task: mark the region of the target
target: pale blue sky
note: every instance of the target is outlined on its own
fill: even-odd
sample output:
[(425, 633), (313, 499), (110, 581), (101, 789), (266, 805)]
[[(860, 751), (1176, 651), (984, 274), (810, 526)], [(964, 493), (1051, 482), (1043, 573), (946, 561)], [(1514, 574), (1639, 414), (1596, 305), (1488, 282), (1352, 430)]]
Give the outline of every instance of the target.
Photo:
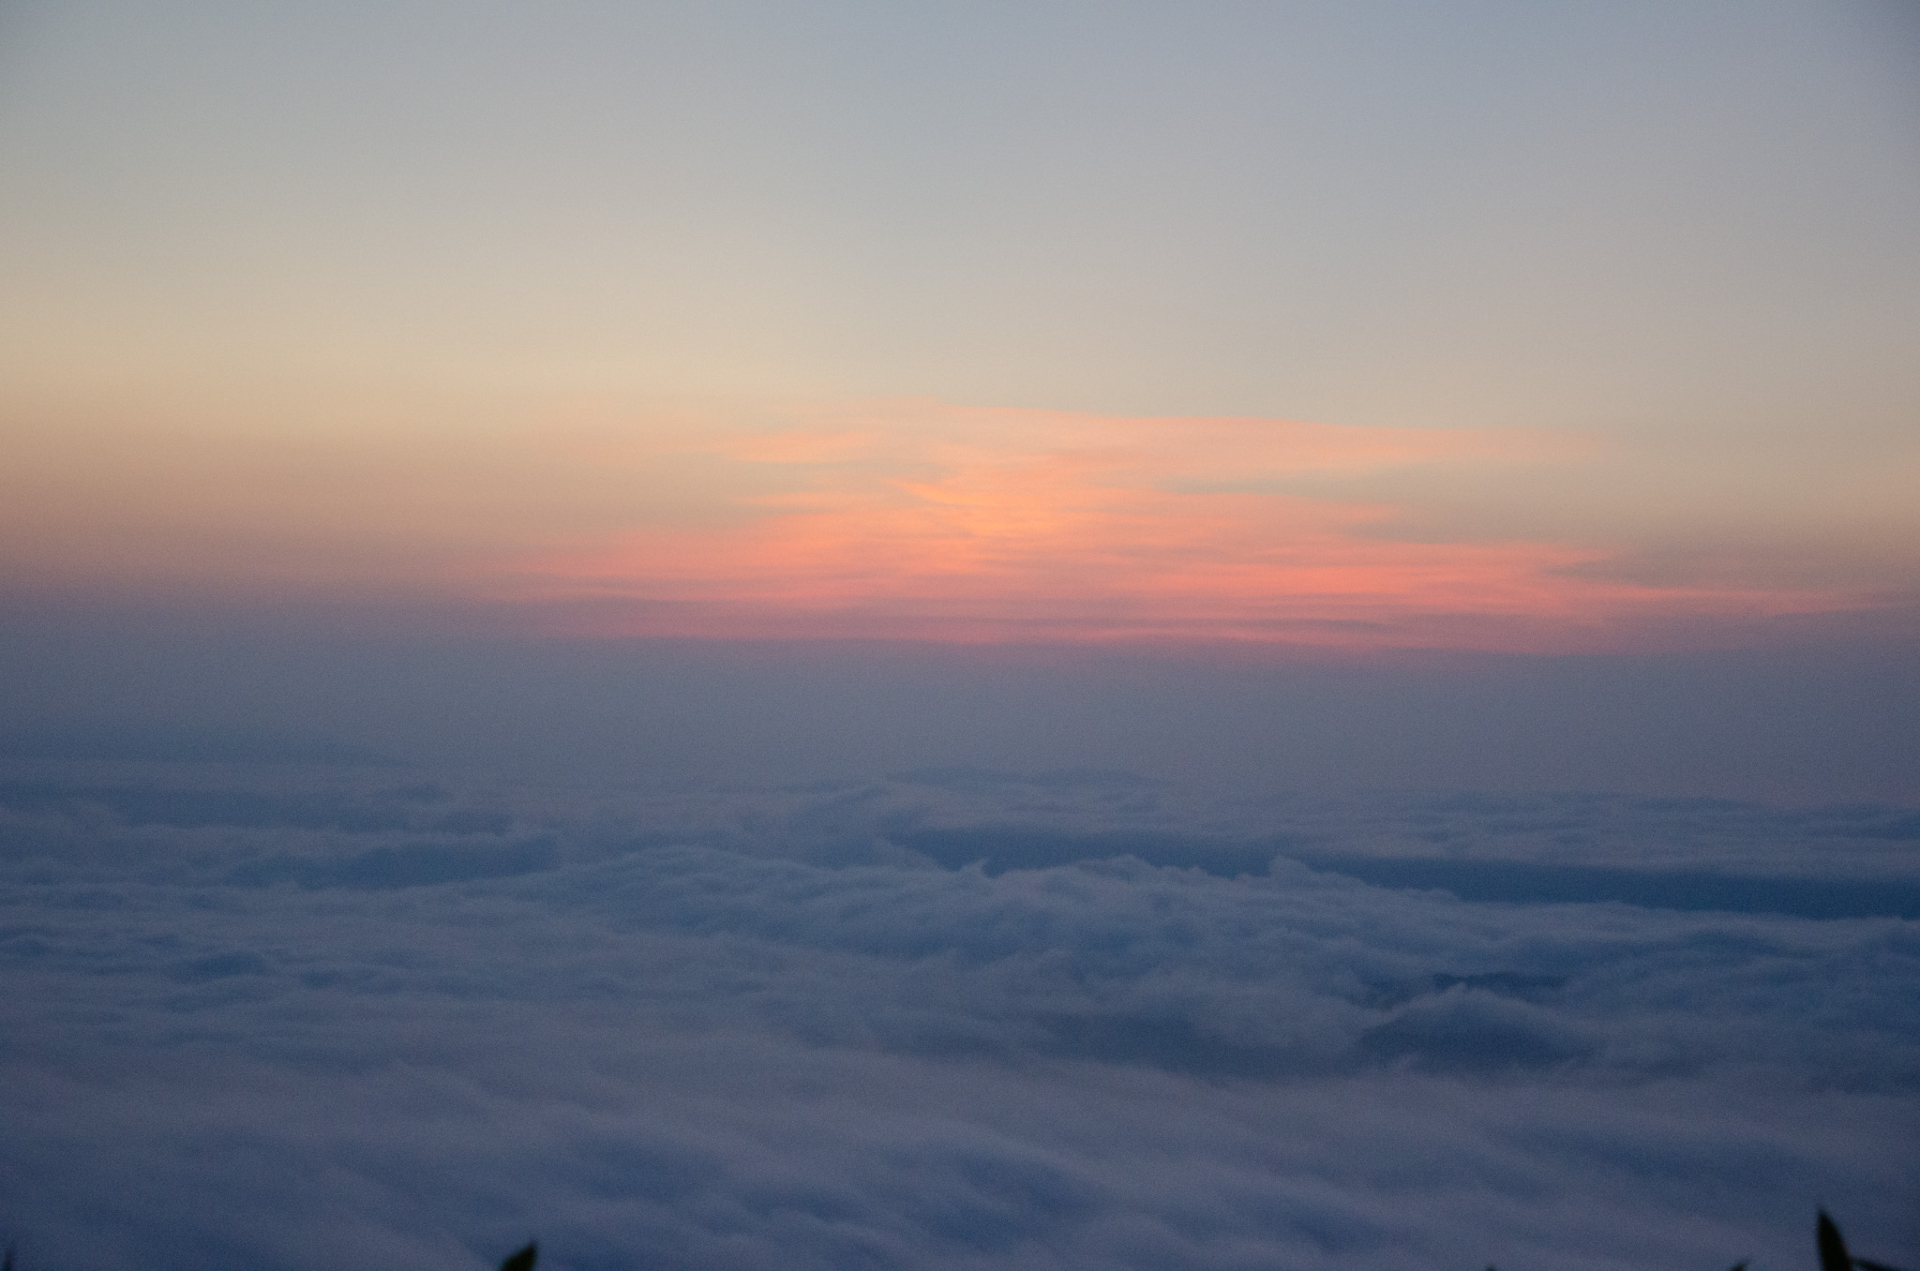
[(103, 365), (170, 380), (281, 372), (587, 391), (931, 396), (964, 403), (1147, 414), (1254, 414), (1364, 424), (1869, 435), (1904, 430), (1916, 398), (1920, 301), (1920, 91), (1912, 28), (1872, 5), (1743, 2), (1686, 4), (1050, 5), (13, 5), (0, 118), (10, 380), (94, 378)]

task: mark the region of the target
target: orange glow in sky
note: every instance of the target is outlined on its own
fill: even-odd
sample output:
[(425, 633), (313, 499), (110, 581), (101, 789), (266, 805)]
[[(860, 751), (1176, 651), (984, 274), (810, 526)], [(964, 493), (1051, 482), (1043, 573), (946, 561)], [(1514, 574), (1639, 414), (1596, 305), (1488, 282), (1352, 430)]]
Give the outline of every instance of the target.
[(441, 424), (405, 417), (352, 429), (253, 425), (245, 412), (185, 425), (68, 422), (20, 434), (15, 463), (0, 475), (0, 580), (11, 587), (167, 597), (417, 606), (468, 614), (480, 627), (597, 636), (904, 639), (967, 642), (1141, 642), (1570, 651), (1716, 639), (1774, 616), (1874, 608), (1874, 591), (1752, 569), (1753, 551), (1725, 566), (1645, 569), (1633, 559), (1633, 506), (1586, 525), (1510, 514), (1516, 491), (1540, 505), (1619, 459), (1590, 438), (1548, 431), (1379, 428), (1239, 417), (1132, 417), (893, 400), (778, 406), (504, 408), (489, 418), (451, 412)]
[[(898, 637), (971, 641), (1272, 641), (1353, 647), (1601, 648), (1644, 622), (1755, 616), (1841, 607), (1836, 595), (1733, 587), (1645, 585), (1581, 572), (1609, 556), (1605, 545), (1503, 540), (1422, 541), (1400, 528), (1402, 508), (1335, 494), (1340, 483), (1373, 473), (1576, 463), (1584, 448), (1577, 439), (1510, 433), (1355, 428), (1259, 419), (1123, 419), (1040, 411), (976, 410), (908, 403), (839, 413), (768, 431), (653, 441), (657, 454), (705, 447), (751, 491), (726, 497), (736, 517), (703, 525), (648, 524), (518, 558), (511, 592), (521, 600), (610, 602), (572, 607), (567, 622), (609, 635)], [(642, 447), (623, 459), (642, 468), (652, 456)]]

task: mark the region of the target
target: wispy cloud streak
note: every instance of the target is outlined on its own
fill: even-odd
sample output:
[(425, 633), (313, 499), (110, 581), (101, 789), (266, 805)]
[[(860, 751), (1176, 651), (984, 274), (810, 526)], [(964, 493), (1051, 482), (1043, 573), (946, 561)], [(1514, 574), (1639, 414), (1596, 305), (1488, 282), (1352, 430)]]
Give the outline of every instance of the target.
[(888, 636), (976, 641), (1019, 640), (1277, 641), (1349, 647), (1561, 648), (1602, 646), (1651, 621), (1746, 617), (1846, 607), (1847, 599), (1831, 593), (1703, 584), (1657, 586), (1585, 571), (1614, 554), (1606, 544), (1519, 540), (1430, 541), (1404, 528), (1405, 507), (1339, 492), (1353, 478), (1395, 470), (1440, 474), (1497, 467), (1521, 481), (1546, 466), (1577, 462), (1587, 448), (1579, 438), (1546, 434), (1356, 428), (1255, 418), (1129, 418), (902, 403), (808, 419), (776, 430), (697, 441), (758, 491), (730, 500), (746, 516), (712, 526), (649, 525), (525, 560), (525, 593), (543, 599), (622, 601), (588, 622), (623, 634)]
[(0, 579), (18, 591), (50, 588), (179, 600), (373, 602), (455, 614), (463, 625), (573, 635), (899, 639), (956, 642), (1164, 643), (1349, 649), (1442, 648), (1551, 652), (1721, 640), (1784, 616), (1888, 608), (1863, 580), (1726, 566), (1652, 571), (1632, 566), (1643, 546), (1627, 512), (1604, 521), (1459, 514), (1479, 492), (1495, 506), (1521, 491), (1571, 489), (1617, 459), (1591, 439), (1564, 432), (1363, 427), (1248, 417), (1137, 417), (895, 401), (838, 401), (802, 405), (496, 407), (484, 418), (372, 425), (273, 431), (239, 418), (193, 426), (74, 421), (22, 431), (0, 483)]

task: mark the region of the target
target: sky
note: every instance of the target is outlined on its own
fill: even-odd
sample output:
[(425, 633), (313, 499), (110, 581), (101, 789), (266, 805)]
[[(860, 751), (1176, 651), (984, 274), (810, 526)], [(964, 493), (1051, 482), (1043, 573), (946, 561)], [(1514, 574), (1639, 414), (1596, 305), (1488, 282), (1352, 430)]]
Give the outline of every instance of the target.
[[(783, 665), (789, 732), (804, 729), (827, 680), (908, 678), (936, 714), (1009, 695), (1060, 714), (1091, 693), (1120, 716), (1077, 732), (1050, 762), (1087, 763), (1167, 726), (1157, 701), (1204, 677), (1204, 697), (1265, 703), (1329, 742), (1317, 767), (1223, 719), (1207, 762), (1231, 769), (1258, 752), (1295, 783), (1458, 785), (1460, 762), (1369, 761), (1336, 736), (1378, 713), (1342, 687), (1367, 665), (1402, 717), (1442, 698), (1482, 784), (1789, 798), (1920, 798), (1911, 662), (1920, 631), (1920, 359), (1919, 33), (1905, 4), (1119, 6), (439, 5), (421, 2), (290, 11), (242, 6), (13, 3), (0, 12), (0, 448), (0, 576), (16, 732), (284, 733), (295, 708), (343, 742), (420, 756), (471, 751), (474, 729), (353, 699), (363, 665), (488, 663), (448, 692), (471, 700), (608, 666), (559, 734), (596, 738), (500, 752), (506, 763), (651, 762), (654, 684), (737, 683)], [(848, 776), (894, 746), (918, 762), (1000, 762), (1032, 729), (931, 750), (898, 733), (907, 711), (883, 693), (804, 747), (734, 746), (733, 768)], [(1566, 744), (1598, 682), (1640, 727), (1587, 762)], [(262, 664), (306, 693), (238, 691), (204, 666)], [(712, 755), (740, 735), (722, 710), (675, 727)], [(1671, 718), (1672, 683), (1740, 685)], [(593, 726), (597, 700), (636, 700), (618, 739)], [(1752, 728), (1753, 683), (1786, 706)], [(1172, 773), (1192, 750), (1123, 759)], [(1036, 658), (1059, 672), (1012, 691)]]
[(12, 591), (148, 599), (453, 601), (483, 610), (463, 620), (578, 635), (1217, 643), (1567, 652), (1768, 641), (1769, 620), (1823, 614), (1842, 627), (1915, 633), (1915, 335), (1920, 332), (1920, 149), (1912, 128), (1920, 50), (1899, 5), (1345, 6), (820, 6), (342, 5), (311, 13), (229, 6), (9, 5), (0, 152), (5, 158), (6, 579)]
[(548, 1267), (1176, 1268), (1806, 1266), (1813, 1205), (1828, 1204), (1864, 1255), (1915, 1266), (1920, 856), (1920, 13), (1906, 0), (1303, 4), (230, 3), (0, 0), (0, 1079), (34, 1097), (0, 1102), (0, 1231), (29, 1270), (407, 1265), (473, 1271), (538, 1234)]

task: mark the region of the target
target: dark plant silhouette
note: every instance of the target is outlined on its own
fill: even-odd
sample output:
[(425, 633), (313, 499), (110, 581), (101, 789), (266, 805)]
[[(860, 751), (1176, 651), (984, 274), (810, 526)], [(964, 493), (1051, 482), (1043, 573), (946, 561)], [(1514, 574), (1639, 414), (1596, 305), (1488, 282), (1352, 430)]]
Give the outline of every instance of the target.
[(1822, 1271), (1853, 1271), (1852, 1260), (1838, 1229), (1824, 1209), (1819, 1209), (1816, 1228), (1816, 1239)]
[(1836, 1225), (1823, 1208), (1818, 1213), (1816, 1236), (1822, 1271), (1895, 1271), (1899, 1270), (1886, 1264), (1851, 1255)]
[[(1837, 1226), (1822, 1207), (1817, 1212), (1816, 1243), (1821, 1271), (1900, 1271), (1900, 1269), (1883, 1263), (1851, 1255)], [(538, 1248), (537, 1241), (530, 1241), (527, 1245), (510, 1255), (501, 1263), (499, 1271), (534, 1271)], [(15, 1247), (9, 1244), (0, 1260), (0, 1271), (16, 1271)], [(1745, 1260), (1732, 1266), (1728, 1271), (1746, 1271), (1748, 1264)], [(1485, 1271), (1498, 1271), (1492, 1264)]]
[[(1890, 1265), (1851, 1255), (1835, 1223), (1823, 1208), (1817, 1211), (1816, 1242), (1820, 1263), (1820, 1271), (1901, 1271)], [(1745, 1271), (1749, 1264), (1744, 1260), (1732, 1266), (1728, 1271)], [(1489, 1265), (1485, 1271), (1496, 1271), (1495, 1266)]]

